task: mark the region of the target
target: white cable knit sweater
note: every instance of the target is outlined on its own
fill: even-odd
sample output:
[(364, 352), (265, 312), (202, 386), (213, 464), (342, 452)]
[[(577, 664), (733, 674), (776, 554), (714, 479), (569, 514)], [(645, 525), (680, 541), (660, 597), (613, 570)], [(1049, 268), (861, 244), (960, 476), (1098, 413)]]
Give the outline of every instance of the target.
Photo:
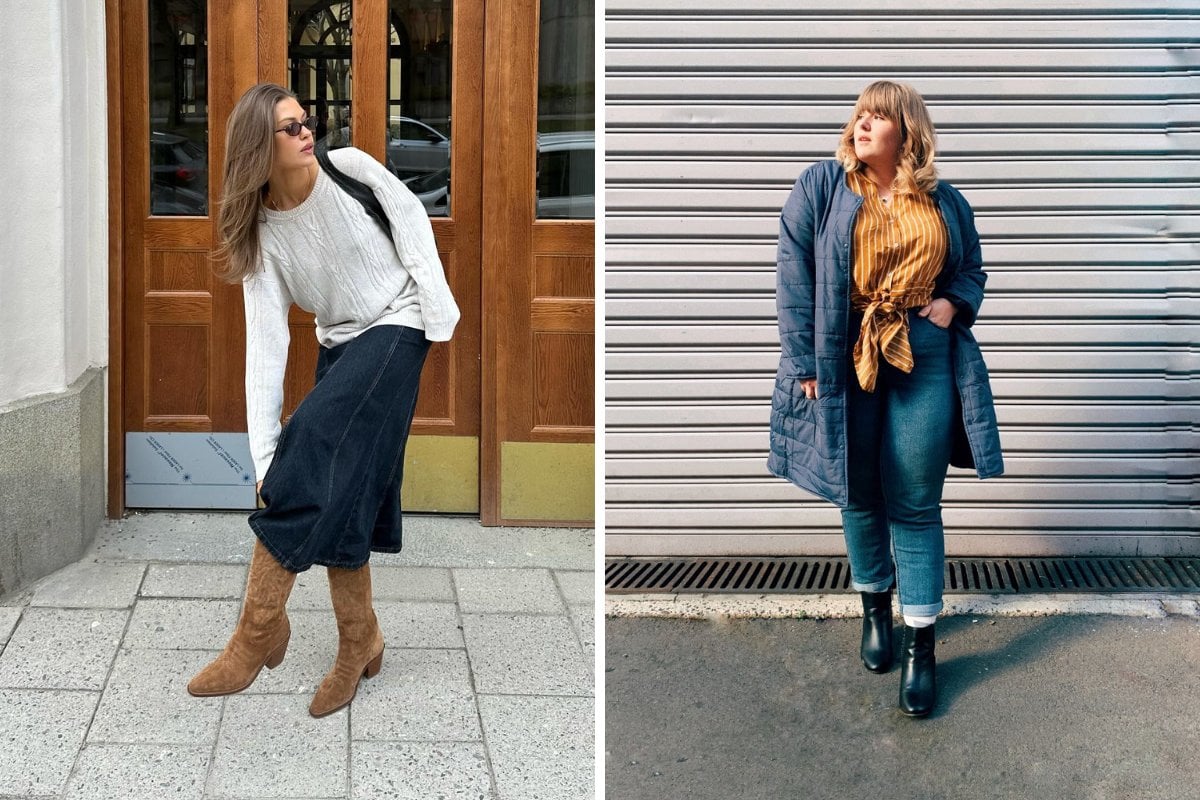
[(246, 400), (250, 447), (258, 480), (262, 480), (273, 458), (281, 427), (284, 376), (289, 346), (288, 311), (292, 303), (316, 314), (316, 335), (322, 346), (331, 347), (350, 341), (365, 330), (376, 325), (403, 325), (423, 330), (430, 341), (448, 341), (460, 316), (445, 277), (426, 210), (411, 191), (370, 155), (353, 148), (341, 148), (328, 154), (337, 168), (373, 188), (392, 225), (392, 242), (360, 205), (320, 169), (309, 197), (296, 208), (282, 212), (265, 209), (265, 220), (259, 224), (261, 268), (243, 281), (246, 325)]

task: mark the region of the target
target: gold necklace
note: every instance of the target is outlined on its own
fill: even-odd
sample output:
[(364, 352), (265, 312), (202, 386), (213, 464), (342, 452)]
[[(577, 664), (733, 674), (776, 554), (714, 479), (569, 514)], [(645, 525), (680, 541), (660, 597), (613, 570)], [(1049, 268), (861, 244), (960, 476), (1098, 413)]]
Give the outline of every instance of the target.
[[(266, 203), (269, 208), (277, 212), (282, 211), (274, 199), (268, 184)], [(315, 186), (315, 180), (316, 176), (314, 172), (310, 177), (304, 196), (305, 201), (310, 194)], [(304, 202), (302, 199), (297, 206)]]

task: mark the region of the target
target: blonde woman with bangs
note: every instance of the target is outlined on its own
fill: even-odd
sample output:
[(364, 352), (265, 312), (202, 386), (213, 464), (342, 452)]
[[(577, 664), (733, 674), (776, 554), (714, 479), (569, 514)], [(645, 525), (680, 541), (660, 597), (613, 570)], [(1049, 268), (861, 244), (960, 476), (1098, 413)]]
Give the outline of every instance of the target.
[(864, 613), (860, 657), (867, 670), (884, 674), (893, 664), (892, 591), (896, 590), (904, 623), (898, 708), (907, 716), (926, 717), (935, 706), (935, 620), (943, 606), (944, 542), (940, 500), (949, 464), (975, 469), (981, 479), (1001, 475), (1003, 463), (987, 370), (971, 330), (982, 302), (985, 281), (979, 239), (969, 204), (956, 189), (938, 178), (934, 162), (936, 133), (922, 97), (910, 86), (881, 80), (863, 90), (843, 131), (835, 159), (815, 164), (800, 175), (782, 212), (777, 261), (777, 304), (782, 352), (772, 401), (770, 471), (840, 507), (854, 588), (861, 593)]
[[(289, 90), (266, 82), (250, 88), (237, 103), (228, 121), (223, 195), (219, 215), (221, 277), (243, 286), (246, 327), (246, 394), (248, 431), (262, 507), (248, 517), (256, 537), (240, 619), (224, 651), (189, 682), (188, 691), (195, 696), (226, 695), (249, 687), (263, 667), (276, 668), (283, 660), (291, 634), (285, 608), (296, 574), (318, 564), (326, 566), (339, 637), (336, 659), (309, 706), (312, 716), (325, 716), (351, 703), (361, 677), (373, 677), (381, 668), (385, 641), (373, 609), (369, 559), (371, 552), (399, 552), (401, 545), (400, 491), (405, 445), (414, 412), (421, 370), (431, 341), (448, 341), (459, 318), (423, 205), (396, 177), (366, 153), (349, 147), (318, 157), (314, 135), (317, 125)], [(315, 314), (319, 348), (315, 385), (284, 427), (280, 422), (289, 339), (288, 314), (293, 303)]]

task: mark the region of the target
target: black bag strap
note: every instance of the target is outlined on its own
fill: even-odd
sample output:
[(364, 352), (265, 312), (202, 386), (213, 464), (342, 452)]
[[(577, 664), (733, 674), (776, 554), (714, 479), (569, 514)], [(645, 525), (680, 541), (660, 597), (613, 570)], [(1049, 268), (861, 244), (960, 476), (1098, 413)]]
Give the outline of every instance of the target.
[(381, 203), (369, 186), (346, 174), (334, 166), (328, 154), (327, 147), (322, 145), (313, 149), (321, 167), (334, 181), (341, 189), (360, 203), (368, 215), (372, 217), (389, 239), (392, 238), (391, 225)]

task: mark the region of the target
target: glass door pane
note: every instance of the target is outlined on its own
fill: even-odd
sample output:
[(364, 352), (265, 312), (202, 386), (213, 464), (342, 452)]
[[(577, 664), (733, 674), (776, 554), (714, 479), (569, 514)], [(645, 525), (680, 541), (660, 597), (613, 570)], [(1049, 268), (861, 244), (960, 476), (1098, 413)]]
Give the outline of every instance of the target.
[(184, 3), (151, 0), (149, 7), (149, 66), (148, 77), (150, 129), (150, 214), (160, 216), (202, 216), (208, 213), (208, 136), (206, 2), (202, 0)]
[(595, 157), (594, 0), (541, 0), (539, 41), (537, 157), (537, 218), (594, 219)]
[(289, 0), (288, 29), (288, 53), (289, 89), (297, 95), (301, 105), (310, 116), (316, 116), (320, 121), (314, 137), (332, 149), (349, 146), (351, 142), (351, 38), (352, 3), (339, 0)]
[(450, 199), (451, 73), (452, 69), (451, 46), (452, 0), (390, 0), (388, 15), (389, 34), (387, 88), (388, 118), (387, 167), (420, 198), (430, 216), (448, 216)]

